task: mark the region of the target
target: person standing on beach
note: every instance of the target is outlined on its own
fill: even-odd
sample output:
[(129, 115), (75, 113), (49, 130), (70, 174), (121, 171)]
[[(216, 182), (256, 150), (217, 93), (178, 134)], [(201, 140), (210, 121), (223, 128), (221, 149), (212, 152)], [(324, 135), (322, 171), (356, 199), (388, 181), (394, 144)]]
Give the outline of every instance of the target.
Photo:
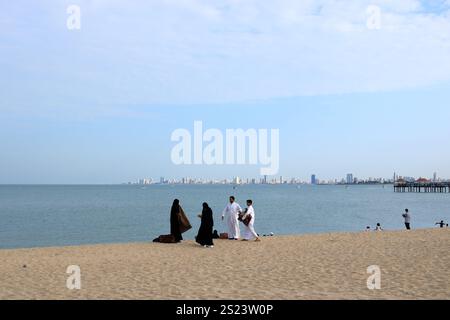
[(411, 221), (411, 217), (409, 213), (409, 209), (405, 209), (405, 213), (401, 216), (404, 218), (405, 222), (405, 226), (407, 230), (411, 230), (411, 224), (410, 226)]
[(179, 217), (180, 214), (183, 209), (181, 207), (178, 199), (174, 199), (172, 207), (171, 209), (170, 222), (170, 234), (174, 236), (175, 240), (177, 243), (183, 240), (181, 232)]
[(247, 208), (246, 213), (242, 216), (242, 220), (245, 226), (245, 229), (243, 237), (243, 241), (248, 241), (254, 239), (256, 240), (254, 241), (260, 241), (258, 234), (255, 231), (254, 226), (255, 216), (255, 212), (253, 206), (253, 201), (251, 200), (247, 200)]
[(201, 224), (196, 238), (196, 242), (203, 246), (207, 248), (211, 247), (212, 249), (213, 245), (213, 228), (214, 224), (213, 219), (213, 214), (212, 210), (206, 202), (203, 205), (202, 215), (201, 213), (199, 216), (201, 219)]
[(229, 203), (224, 210), (222, 216), (222, 220), (224, 220), (226, 216), (226, 221), (228, 229), (228, 236), (229, 240), (238, 240), (240, 236), (240, 231), (239, 227), (238, 216), (242, 209), (239, 204), (235, 202), (235, 198), (234, 196), (230, 196), (229, 201)]

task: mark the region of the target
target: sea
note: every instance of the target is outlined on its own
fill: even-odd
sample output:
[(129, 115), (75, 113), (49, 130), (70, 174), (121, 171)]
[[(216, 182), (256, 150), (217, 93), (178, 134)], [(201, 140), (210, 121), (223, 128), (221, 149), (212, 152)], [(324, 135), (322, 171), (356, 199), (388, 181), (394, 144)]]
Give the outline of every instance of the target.
[(386, 231), (404, 229), (402, 215), (406, 207), (410, 210), (413, 228), (434, 228), (437, 221), (450, 221), (450, 194), (424, 193), (395, 193), (392, 185), (315, 185), (287, 185), (146, 185), (0, 185), (0, 249), (111, 243), (143, 242), (150, 241), (160, 235), (170, 233), (169, 219), (171, 204), (175, 198), (179, 199), (183, 208), (194, 227), (183, 235), (185, 239), (194, 239), (200, 223), (198, 215), (201, 211), (203, 202), (207, 202), (213, 210), (216, 229), (221, 233), (227, 229), (220, 218), (230, 196), (234, 195), (243, 208), (247, 199), (253, 199), (255, 211), (255, 229), (261, 235), (295, 235), (317, 233), (365, 231), (366, 226), (374, 227), (379, 222)]

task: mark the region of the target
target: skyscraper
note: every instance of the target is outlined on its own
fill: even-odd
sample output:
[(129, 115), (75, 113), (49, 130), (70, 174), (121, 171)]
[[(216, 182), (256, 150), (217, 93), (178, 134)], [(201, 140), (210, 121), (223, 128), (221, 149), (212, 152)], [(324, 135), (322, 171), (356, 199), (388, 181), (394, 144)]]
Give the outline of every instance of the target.
[(349, 173), (351, 174), (347, 174), (347, 184), (353, 184), (354, 182), (353, 174)]
[(311, 184), (313, 185), (317, 184), (317, 181), (316, 176), (314, 173), (311, 177)]

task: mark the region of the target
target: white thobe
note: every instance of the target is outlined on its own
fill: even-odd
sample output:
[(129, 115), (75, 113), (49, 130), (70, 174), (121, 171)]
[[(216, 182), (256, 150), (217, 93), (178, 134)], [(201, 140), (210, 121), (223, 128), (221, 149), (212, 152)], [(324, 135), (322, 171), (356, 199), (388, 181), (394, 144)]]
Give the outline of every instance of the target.
[(242, 209), (238, 203), (234, 202), (232, 204), (230, 203), (227, 205), (223, 212), (222, 217), (224, 217), (227, 224), (228, 230), (228, 238), (233, 239), (237, 239), (240, 237), (240, 233), (238, 217), (239, 213)]
[(243, 219), (245, 219), (245, 217), (249, 215), (252, 217), (247, 227), (246, 225), (245, 228), (243, 235), (243, 239), (248, 240), (252, 240), (258, 238), (258, 234), (255, 232), (254, 228), (255, 214), (253, 206), (249, 206), (247, 209), (247, 213), (244, 215)]

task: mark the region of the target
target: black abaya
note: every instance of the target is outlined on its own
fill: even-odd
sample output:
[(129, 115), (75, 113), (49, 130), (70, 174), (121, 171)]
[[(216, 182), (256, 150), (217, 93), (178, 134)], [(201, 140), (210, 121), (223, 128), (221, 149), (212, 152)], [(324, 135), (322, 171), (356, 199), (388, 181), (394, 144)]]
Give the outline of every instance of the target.
[(204, 245), (211, 246), (213, 245), (213, 213), (211, 209), (212, 208), (207, 207), (202, 210), (201, 224), (196, 238), (196, 242), (204, 246)]
[(170, 232), (175, 238), (176, 242), (181, 242), (179, 241), (183, 240), (180, 229), (179, 216), (180, 208), (179, 201), (175, 200), (171, 209), (170, 224)]

